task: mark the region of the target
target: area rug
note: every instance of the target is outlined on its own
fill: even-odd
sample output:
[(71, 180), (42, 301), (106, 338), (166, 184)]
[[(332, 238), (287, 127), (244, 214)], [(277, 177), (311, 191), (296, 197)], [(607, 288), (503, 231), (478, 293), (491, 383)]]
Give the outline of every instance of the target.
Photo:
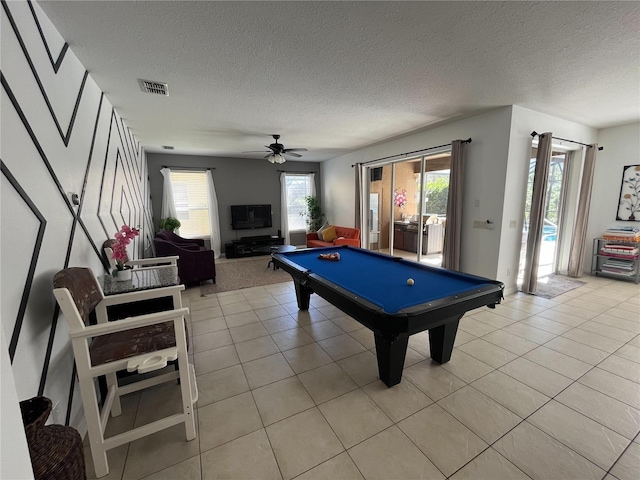
[(273, 270), (272, 264), (267, 267), (270, 257), (268, 256), (262, 256), (256, 259), (228, 262), (216, 264), (216, 283), (201, 285), (201, 295), (205, 295), (215, 293), (241, 289), (291, 281), (292, 279), (291, 275), (280, 269)]
[(539, 296), (543, 298), (550, 299), (574, 289), (579, 287), (585, 284), (585, 282), (568, 278), (564, 276), (555, 275), (551, 275), (544, 278), (538, 279), (537, 287), (534, 295)]

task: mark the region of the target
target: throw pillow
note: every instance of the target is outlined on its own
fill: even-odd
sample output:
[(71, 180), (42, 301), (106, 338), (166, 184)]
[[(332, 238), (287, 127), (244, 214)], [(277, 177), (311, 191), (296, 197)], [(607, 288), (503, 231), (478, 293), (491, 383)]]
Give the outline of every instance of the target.
[(338, 237), (336, 233), (335, 228), (334, 226), (329, 227), (323, 231), (323, 241), (328, 242), (332, 242)]
[(327, 224), (329, 223), (325, 221), (325, 222), (317, 231), (318, 239), (321, 241), (323, 241), (323, 231), (331, 225)]

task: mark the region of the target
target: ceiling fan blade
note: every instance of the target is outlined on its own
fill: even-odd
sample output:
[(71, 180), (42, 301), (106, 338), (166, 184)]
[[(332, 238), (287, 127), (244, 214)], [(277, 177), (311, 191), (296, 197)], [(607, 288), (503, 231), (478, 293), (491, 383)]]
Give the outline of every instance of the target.
[(264, 151), (246, 151), (241, 153), (269, 153), (264, 158), (268, 159), (271, 162), (283, 163), (286, 160), (282, 156), (283, 154), (298, 158), (303, 156), (292, 152), (303, 151), (309, 151), (305, 148), (295, 148), (285, 149), (283, 144), (279, 144), (278, 140), (280, 137), (279, 133), (273, 135), (275, 142), (264, 147), (270, 150)]

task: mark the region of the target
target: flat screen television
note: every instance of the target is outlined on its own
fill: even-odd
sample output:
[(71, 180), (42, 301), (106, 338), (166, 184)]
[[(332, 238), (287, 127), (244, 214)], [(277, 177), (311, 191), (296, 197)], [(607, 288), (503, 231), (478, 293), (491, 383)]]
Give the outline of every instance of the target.
[(267, 204), (261, 205), (232, 205), (231, 208), (232, 228), (235, 230), (248, 229), (265, 228), (272, 227), (272, 222), (271, 205)]

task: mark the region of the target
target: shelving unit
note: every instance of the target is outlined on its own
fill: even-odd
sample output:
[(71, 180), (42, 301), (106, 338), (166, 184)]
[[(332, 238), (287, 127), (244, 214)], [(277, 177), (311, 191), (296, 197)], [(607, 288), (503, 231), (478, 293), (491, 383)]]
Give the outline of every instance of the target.
[[(632, 242), (614, 241), (601, 238), (595, 238), (593, 242), (593, 246), (591, 270), (591, 275), (601, 275), (635, 282), (636, 284), (640, 282), (640, 265), (638, 253), (640, 249), (640, 242)], [(612, 247), (615, 249), (616, 246), (635, 247), (635, 254), (631, 255), (613, 252), (603, 252), (603, 247)]]

